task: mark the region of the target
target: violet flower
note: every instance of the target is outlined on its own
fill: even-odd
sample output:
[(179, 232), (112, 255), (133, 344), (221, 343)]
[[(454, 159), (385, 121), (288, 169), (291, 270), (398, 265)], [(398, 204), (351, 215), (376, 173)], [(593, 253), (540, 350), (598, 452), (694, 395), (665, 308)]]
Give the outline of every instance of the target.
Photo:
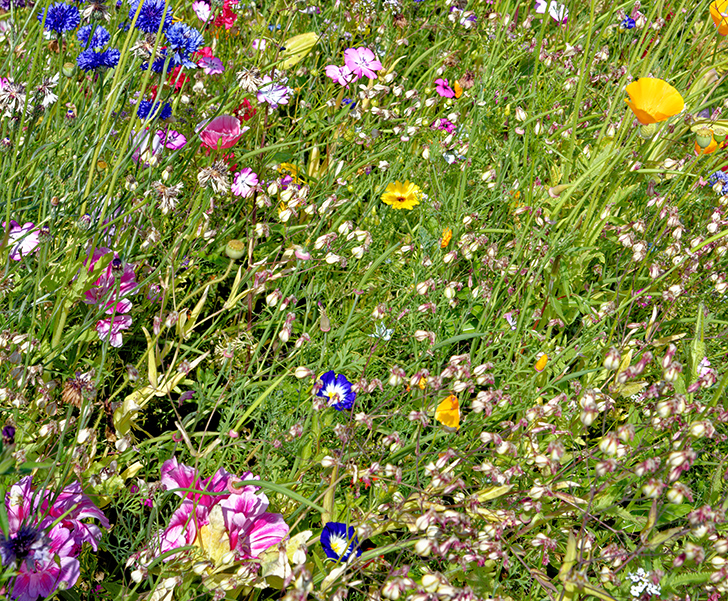
[(347, 66), (327, 65), (324, 73), (336, 83), (342, 86), (348, 86), (348, 84), (356, 81), (360, 78), (352, 72)]
[(266, 75), (263, 78), (261, 87), (257, 90), (257, 100), (261, 103), (268, 103), (272, 109), (276, 109), (280, 105), (288, 104), (289, 98), (293, 90), (286, 85), (274, 82), (270, 76)]

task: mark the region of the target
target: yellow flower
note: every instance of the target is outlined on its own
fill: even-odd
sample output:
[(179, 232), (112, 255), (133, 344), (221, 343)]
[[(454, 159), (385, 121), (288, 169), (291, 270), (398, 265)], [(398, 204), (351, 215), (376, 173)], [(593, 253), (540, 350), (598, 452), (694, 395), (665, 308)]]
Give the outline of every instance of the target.
[(626, 91), (630, 98), (624, 100), (632, 110), (639, 122), (646, 125), (663, 121), (683, 110), (684, 106), (683, 98), (677, 90), (663, 80), (655, 78), (640, 78), (626, 87)]
[(421, 194), (420, 188), (414, 183), (407, 181), (403, 184), (397, 181), (393, 184), (391, 183), (387, 185), (385, 193), (381, 197), (384, 203), (392, 206), (393, 209), (406, 209), (411, 210), (414, 206), (419, 204), (419, 198)]
[(446, 248), (449, 244), (452, 238), (452, 231), (450, 228), (446, 228), (443, 232), (441, 241), (440, 245), (442, 249)]
[(548, 355), (545, 353), (541, 353), (534, 367), (534, 369), (538, 372), (542, 372), (545, 368), (548, 361)]
[(438, 406), (435, 413), (435, 419), (446, 427), (452, 429), (457, 430), (459, 426), (460, 416), (460, 411), (458, 398), (453, 395), (448, 395)]
[(710, 4), (710, 14), (718, 30), (719, 35), (724, 36), (728, 35), (728, 0), (716, 0)]
[[(463, 90), (463, 89), (459, 81), (455, 81), (453, 87), (453, 89), (455, 93), (455, 98), (458, 99), (462, 96)], [(728, 0), (725, 1), (728, 2)]]
[(292, 178), (294, 184), (302, 183), (299, 174), (299, 170), (297, 166), (286, 162), (282, 162), (278, 167), (278, 172), (283, 175), (290, 175)]

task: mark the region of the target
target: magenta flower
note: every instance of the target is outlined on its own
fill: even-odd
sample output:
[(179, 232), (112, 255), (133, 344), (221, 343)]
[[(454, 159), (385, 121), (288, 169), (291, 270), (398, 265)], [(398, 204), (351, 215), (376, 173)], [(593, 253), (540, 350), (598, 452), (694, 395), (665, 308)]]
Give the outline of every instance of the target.
[(267, 512), (269, 502), (264, 494), (256, 494), (258, 487), (238, 484), (243, 480), (258, 479), (248, 472), (244, 473), (240, 479), (221, 468), (210, 478), (200, 480), (197, 469), (179, 463), (174, 457), (164, 463), (161, 470), (163, 488), (174, 492), (184, 500), (171, 517), (169, 525), (157, 534), (156, 551), (161, 553), (191, 545), (198, 547), (216, 565), (232, 551), (236, 561), (259, 557), (262, 552), (277, 544), (287, 536), (289, 529), (281, 515)]
[[(15, 221), (11, 219), (10, 224), (9, 240), (8, 243), (10, 247), (10, 258), (14, 261), (20, 261), (22, 257), (30, 255), (36, 250), (40, 243), (39, 238), (40, 231), (36, 229), (34, 224), (29, 222), (21, 226)], [(3, 223), (3, 230), (6, 226), (5, 221)]]
[(186, 137), (182, 134), (172, 129), (166, 131), (162, 130), (158, 130), (155, 135), (160, 138), (165, 147), (171, 150), (178, 150), (182, 148), (186, 145), (187, 141)]
[(115, 348), (121, 347), (123, 343), (123, 338), (121, 331), (129, 329), (132, 324), (132, 318), (128, 315), (123, 315), (117, 314), (103, 320), (98, 321), (95, 328), (99, 336), (100, 340), (104, 341), (109, 340), (110, 345)]
[[(138, 285), (135, 279), (135, 272), (133, 266), (128, 263), (124, 264), (115, 252), (114, 257), (105, 270), (94, 283), (93, 287), (84, 294), (84, 304), (99, 304), (104, 303), (106, 315), (128, 313), (132, 307), (131, 301), (126, 297), (134, 293)], [(91, 260), (86, 262), (89, 272), (93, 270), (96, 263), (101, 257), (113, 251), (107, 248), (97, 248), (94, 252)]]
[(102, 530), (96, 525), (82, 522), (85, 518), (97, 518), (103, 527), (108, 528), (109, 524), (104, 515), (82, 491), (78, 482), (68, 486), (58, 495), (52, 491), (32, 488), (32, 477), (28, 476), (13, 485), (5, 499), (9, 529), (7, 538), (0, 533), (0, 556), (4, 567), (14, 569), (16, 576), (10, 587), (12, 591), (11, 598), (23, 601), (35, 601), (38, 597), (47, 598), (60, 588), (69, 588), (75, 584), (80, 574), (80, 566), (77, 557), (84, 542), (89, 542), (96, 551)]
[(242, 136), (249, 128), (247, 127), (240, 128), (240, 121), (235, 117), (228, 115), (221, 115), (211, 120), (200, 123), (197, 128), (198, 133), (204, 146), (211, 149), (217, 149), (219, 144), (222, 149), (230, 148), (235, 145)]
[(250, 197), (253, 193), (255, 188), (259, 182), (257, 174), (249, 168), (245, 168), (235, 175), (234, 183), (232, 184), (231, 189), (232, 193), (236, 196), (241, 196), (244, 198)]
[(285, 85), (273, 81), (271, 77), (267, 75), (263, 77), (261, 86), (257, 92), (257, 102), (269, 104), (272, 109), (276, 109), (280, 105), (288, 104), (289, 99), (292, 89)]
[(334, 65), (327, 65), (324, 73), (336, 83), (342, 86), (348, 86), (348, 84), (356, 81), (359, 77), (352, 72), (346, 65), (341, 67)]
[(382, 69), (382, 64), (376, 57), (373, 51), (365, 47), (349, 48), (344, 52), (345, 65), (351, 72), (360, 77), (366, 77), (372, 79), (377, 79), (376, 75), (374, 71)]
[(442, 97), (449, 98), (454, 98), (456, 94), (454, 90), (449, 86), (447, 79), (435, 79), (436, 89), (437, 93)]
[(210, 75), (220, 74), (224, 72), (224, 67), (222, 62), (219, 58), (213, 57), (202, 57), (198, 62), (198, 66), (204, 70), (205, 74)]

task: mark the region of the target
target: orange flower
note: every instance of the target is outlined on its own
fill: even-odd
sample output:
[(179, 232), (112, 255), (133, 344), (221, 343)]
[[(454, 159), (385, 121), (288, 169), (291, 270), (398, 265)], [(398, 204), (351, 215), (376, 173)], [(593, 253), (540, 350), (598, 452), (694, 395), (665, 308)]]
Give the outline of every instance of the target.
[(719, 35), (724, 36), (728, 35), (728, 0), (716, 0), (710, 4), (710, 14), (718, 30)]
[(450, 228), (446, 228), (443, 232), (441, 241), (440, 245), (442, 249), (446, 248), (449, 244), (452, 238), (452, 231)]
[(459, 426), (460, 416), (460, 411), (458, 398), (453, 395), (448, 395), (438, 406), (435, 413), (435, 419), (449, 429), (457, 430)]
[(663, 80), (655, 78), (640, 78), (626, 87), (626, 91), (630, 98), (624, 100), (634, 113), (639, 122), (646, 125), (663, 121), (683, 110), (685, 101), (677, 90)]
[(705, 148), (701, 148), (696, 141), (694, 143), (695, 151), (698, 156), (710, 154), (714, 152), (719, 146), (717, 142), (714, 137), (711, 137), (711, 141), (709, 145)]
[(545, 353), (541, 353), (534, 367), (534, 369), (538, 372), (542, 372), (545, 368), (548, 361), (548, 355)]
[[(455, 81), (453, 85), (453, 89), (455, 93), (455, 98), (458, 99), (462, 96), (463, 90), (463, 89), (459, 81)], [(728, 0), (725, 1), (728, 2)]]

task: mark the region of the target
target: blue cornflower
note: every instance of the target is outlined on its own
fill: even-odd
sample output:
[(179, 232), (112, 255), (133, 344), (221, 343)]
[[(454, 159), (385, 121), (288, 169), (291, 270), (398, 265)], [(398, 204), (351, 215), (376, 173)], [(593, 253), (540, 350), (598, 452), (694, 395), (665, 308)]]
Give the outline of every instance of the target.
[[(166, 32), (171, 25), (173, 20), (173, 13), (171, 7), (166, 6), (165, 0), (143, 0), (143, 4), (136, 22), (136, 28), (147, 33), (156, 34), (164, 16), (164, 22), (162, 27), (162, 31)], [(131, 0), (130, 4), (129, 19), (133, 20), (141, 0)]]
[(81, 17), (77, 7), (58, 2), (49, 6), (47, 12), (47, 16), (45, 16), (45, 11), (41, 9), (38, 14), (38, 19), (42, 24), (45, 19), (45, 29), (49, 31), (53, 31), (59, 34), (75, 29), (80, 23)]
[(138, 117), (143, 120), (150, 118), (158, 117), (162, 120), (165, 120), (172, 116), (172, 110), (170, 105), (166, 102), (160, 110), (160, 101), (154, 102), (146, 100), (139, 101), (139, 107), (137, 113)]
[(348, 410), (352, 408), (356, 395), (352, 390), (352, 385), (343, 374), (336, 376), (333, 370), (323, 373), (320, 379), (323, 384), (317, 395), (323, 398), (327, 399), (329, 406), (339, 411)]
[(632, 29), (636, 27), (636, 23), (635, 20), (630, 17), (625, 17), (620, 24), (620, 28), (625, 30)]
[(117, 49), (108, 49), (102, 52), (98, 52), (90, 48), (78, 54), (77, 61), (78, 67), (85, 72), (92, 71), (102, 68), (112, 68), (118, 65), (120, 57), (120, 51)]
[(84, 48), (88, 48), (99, 49), (106, 45), (111, 40), (111, 35), (103, 26), (99, 25), (95, 26), (91, 25), (85, 25), (84, 27), (80, 28), (76, 35), (78, 40)]
[(196, 29), (183, 23), (179, 22), (169, 27), (166, 33), (167, 40), (169, 41), (170, 49), (175, 52), (172, 59), (174, 66), (181, 65), (194, 69), (197, 65), (189, 59), (190, 55), (198, 50), (204, 42), (203, 35)]
[[(162, 47), (157, 53), (151, 67), (152, 71), (158, 73), (168, 73), (175, 65), (174, 57), (172, 57), (165, 71), (165, 64), (167, 57), (167, 49)], [(141, 64), (140, 68), (145, 71), (150, 67), (148, 61)]]
[(357, 557), (361, 555), (362, 551), (359, 546), (359, 542), (353, 527), (340, 522), (328, 522), (324, 527), (320, 537), (320, 541), (327, 558), (337, 562), (343, 562), (348, 560), (351, 555), (355, 552)]
[(717, 171), (708, 178), (708, 182), (715, 191), (722, 196), (728, 195), (728, 174), (722, 171)]

